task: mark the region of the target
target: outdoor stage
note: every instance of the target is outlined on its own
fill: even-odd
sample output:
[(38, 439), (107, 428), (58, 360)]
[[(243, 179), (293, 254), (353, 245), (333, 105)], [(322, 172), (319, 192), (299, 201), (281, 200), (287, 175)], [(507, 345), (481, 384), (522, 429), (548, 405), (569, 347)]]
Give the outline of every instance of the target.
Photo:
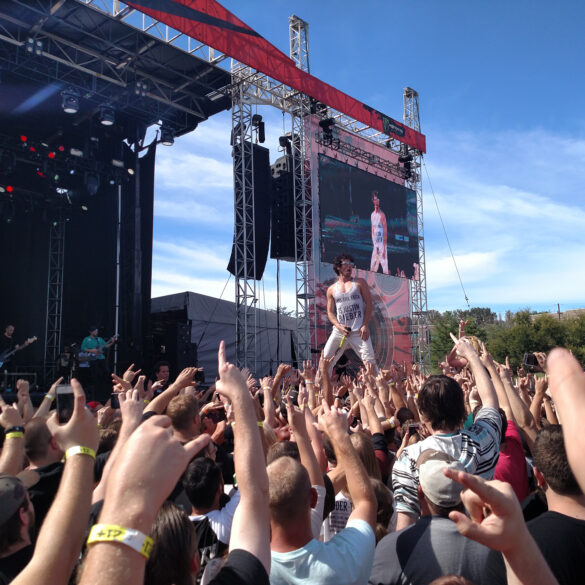
[[(151, 330), (150, 287), (152, 264), (152, 231), (156, 151), (220, 111), (232, 108), (231, 144), (234, 148), (234, 245), (229, 268), (236, 278), (233, 355), (238, 364), (264, 370), (259, 361), (259, 323), (254, 304), (271, 240), (273, 257), (294, 262), (296, 291), (294, 359), (311, 358), (325, 342), (323, 290), (332, 277), (331, 258), (342, 250), (353, 254), (375, 294), (375, 323), (372, 328), (380, 366), (403, 360), (429, 364), (420, 161), (426, 142), (420, 131), (417, 92), (406, 88), (402, 123), (325, 84), (308, 72), (306, 23), (294, 16), (290, 21), (291, 57), (285, 55), (216, 2), (83, 2), (76, 0), (7, 0), (0, 10), (0, 63), (5, 90), (0, 110), (0, 238), (4, 271), (10, 284), (1, 291), (2, 322), (17, 325), (17, 339), (36, 335), (40, 340), (20, 355), (20, 363), (44, 384), (52, 380), (62, 347), (82, 340), (91, 322), (99, 327), (104, 338), (117, 333), (121, 339), (111, 357), (113, 367), (135, 361), (148, 367), (156, 352)], [(370, 272), (368, 233), (373, 190), (378, 193), (388, 222), (388, 247), (395, 262), (385, 274)], [(264, 128), (261, 107), (277, 107), (286, 113), (290, 128), (280, 139), (285, 164), (280, 177), (270, 179), (270, 153), (262, 147)], [(157, 138), (149, 145), (145, 140), (147, 127), (158, 126)], [(260, 216), (273, 217), (270, 231), (258, 229)], [(213, 6), (213, 17), (203, 14)]]

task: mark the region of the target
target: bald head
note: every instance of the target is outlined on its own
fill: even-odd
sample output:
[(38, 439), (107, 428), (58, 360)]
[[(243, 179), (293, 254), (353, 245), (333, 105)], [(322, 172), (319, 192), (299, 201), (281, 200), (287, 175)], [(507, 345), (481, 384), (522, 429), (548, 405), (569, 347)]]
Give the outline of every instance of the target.
[(311, 505), (311, 483), (306, 469), (296, 460), (287, 456), (283, 456), (271, 463), (267, 468), (269, 483), (269, 506), (272, 521), (278, 524), (285, 525), (297, 518), (305, 516)]

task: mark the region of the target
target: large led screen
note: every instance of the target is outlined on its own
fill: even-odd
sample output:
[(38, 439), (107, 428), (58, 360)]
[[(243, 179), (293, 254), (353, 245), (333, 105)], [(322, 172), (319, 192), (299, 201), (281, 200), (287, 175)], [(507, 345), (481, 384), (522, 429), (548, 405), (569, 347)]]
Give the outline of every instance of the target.
[(319, 188), (321, 239), (321, 261), (331, 263), (338, 254), (347, 253), (353, 255), (358, 269), (407, 278), (418, 278), (418, 246), (416, 208), (416, 191), (336, 159), (319, 154)]

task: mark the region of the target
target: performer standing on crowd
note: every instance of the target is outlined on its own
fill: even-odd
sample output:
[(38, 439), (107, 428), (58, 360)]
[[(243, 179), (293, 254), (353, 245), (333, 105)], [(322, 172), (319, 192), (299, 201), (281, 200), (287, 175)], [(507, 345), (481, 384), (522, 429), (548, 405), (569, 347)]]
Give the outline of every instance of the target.
[(368, 363), (376, 364), (368, 327), (373, 308), (369, 287), (364, 279), (352, 277), (355, 266), (354, 260), (350, 255), (342, 254), (333, 259), (333, 268), (339, 279), (327, 289), (327, 315), (333, 326), (333, 330), (324, 348), (323, 356), (327, 359), (333, 357), (331, 369), (348, 347), (352, 348), (361, 358), (364, 365)]
[(81, 352), (89, 354), (90, 375), (93, 394), (92, 398), (103, 403), (106, 401), (110, 392), (111, 384), (108, 373), (105, 352), (115, 341), (115, 337), (110, 338), (107, 342), (98, 335), (99, 331), (97, 326), (92, 325), (89, 329), (89, 335), (83, 339), (81, 346)]
[(371, 232), (373, 248), (371, 260), (371, 271), (376, 273), (381, 263), (383, 273), (389, 275), (387, 251), (387, 223), (385, 214), (380, 208), (380, 201), (378, 195), (378, 191), (372, 191), (372, 202), (374, 206), (374, 210), (371, 214)]

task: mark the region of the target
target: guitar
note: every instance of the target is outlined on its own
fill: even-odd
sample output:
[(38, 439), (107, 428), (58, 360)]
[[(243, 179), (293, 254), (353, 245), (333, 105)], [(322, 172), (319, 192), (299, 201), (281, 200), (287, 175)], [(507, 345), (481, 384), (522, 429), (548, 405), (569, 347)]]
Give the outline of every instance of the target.
[(0, 353), (0, 368), (8, 361), (9, 361), (12, 356), (19, 351), (27, 347), (39, 339), (35, 336), (29, 338), (20, 346), (12, 350), (8, 349)]
[(98, 360), (104, 354), (105, 350), (109, 349), (112, 345), (118, 341), (118, 335), (114, 335), (103, 345), (99, 346), (98, 348), (92, 349), (90, 354), (86, 349), (89, 354), (86, 361), (92, 362)]

